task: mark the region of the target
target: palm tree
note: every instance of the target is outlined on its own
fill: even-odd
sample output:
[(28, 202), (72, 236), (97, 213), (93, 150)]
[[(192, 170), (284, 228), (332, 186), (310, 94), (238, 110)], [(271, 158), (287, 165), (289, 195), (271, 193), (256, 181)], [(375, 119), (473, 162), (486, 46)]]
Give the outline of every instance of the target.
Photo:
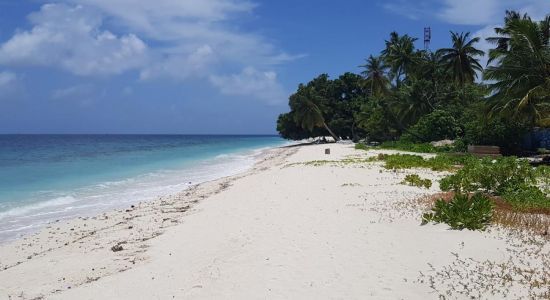
[(311, 132), (317, 127), (324, 127), (336, 142), (340, 140), (328, 126), (323, 115), (322, 104), (321, 98), (315, 92), (314, 88), (301, 86), (296, 94), (291, 97), (291, 104), (294, 115), (295, 122), (303, 128)]
[(392, 100), (392, 106), (400, 125), (413, 125), (423, 116), (432, 112), (435, 108), (433, 102), (435, 101), (436, 93), (433, 84), (427, 80), (412, 79), (408, 85), (402, 87), (394, 96)]
[(360, 73), (365, 77), (366, 81), (365, 80), (366, 85), (370, 90), (370, 96), (378, 96), (387, 94), (390, 83), (388, 78), (386, 76), (386, 72), (388, 68), (380, 57), (375, 57), (370, 55), (365, 64), (359, 67), (366, 69)]
[(478, 57), (484, 56), (484, 52), (474, 47), (475, 43), (480, 42), (478, 37), (468, 40), (471, 33), (461, 33), (451, 32), (451, 36), (453, 44), (452, 48), (444, 48), (437, 51), (441, 58), (442, 63), (444, 63), (448, 71), (451, 71), (452, 76), (462, 87), (466, 83), (473, 83), (477, 76), (477, 72), (482, 72), (483, 68), (479, 62)]
[(395, 31), (390, 34), (390, 40), (386, 42), (386, 49), (382, 51), (382, 56), (387, 65), (390, 67), (390, 74), (393, 79), (395, 79), (396, 87), (399, 87), (403, 77), (406, 77), (415, 66), (419, 58), (419, 54), (415, 51), (414, 42), (418, 39), (405, 35), (400, 37)]
[(498, 36), (486, 39), (496, 45), (495, 49), (490, 50), (489, 55), (491, 65), (486, 68), (484, 79), (492, 82), (489, 86), (492, 92), (489, 100), (492, 112), (500, 112), (509, 113), (533, 124), (550, 127), (550, 15), (540, 22), (534, 21), (527, 15), (522, 16), (518, 13), (507, 11), (504, 27), (494, 29)]

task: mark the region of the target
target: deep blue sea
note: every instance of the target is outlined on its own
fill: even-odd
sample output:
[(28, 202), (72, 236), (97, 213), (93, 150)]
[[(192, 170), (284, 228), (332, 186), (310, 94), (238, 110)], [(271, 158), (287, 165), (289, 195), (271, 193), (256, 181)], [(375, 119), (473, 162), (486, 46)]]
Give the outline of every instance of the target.
[(251, 167), (261, 149), (284, 145), (286, 141), (274, 136), (209, 136), (187, 135), (0, 135), (0, 241), (9, 240), (33, 231), (54, 220), (97, 214), (110, 209), (125, 207), (132, 204), (181, 191), (191, 185), (239, 173)]

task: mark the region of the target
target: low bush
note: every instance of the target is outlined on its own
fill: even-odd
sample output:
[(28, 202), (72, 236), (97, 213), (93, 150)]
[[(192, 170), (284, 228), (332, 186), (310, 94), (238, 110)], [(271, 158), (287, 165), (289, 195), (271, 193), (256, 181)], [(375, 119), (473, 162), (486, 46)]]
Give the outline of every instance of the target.
[(442, 199), (437, 200), (431, 212), (423, 215), (422, 221), (422, 225), (425, 225), (431, 222), (448, 224), (452, 229), (459, 230), (465, 229), (474, 230), (485, 230), (490, 223), (493, 215), (494, 207), (494, 203), (481, 193), (477, 193), (472, 196), (465, 194), (456, 194), (451, 201), (447, 202)]
[(524, 211), (550, 210), (550, 198), (539, 188), (535, 186), (518, 186), (514, 187), (510, 187), (506, 189), (502, 192), (502, 198), (511, 205), (514, 209)]
[(445, 191), (453, 190), (459, 192), (476, 192), (481, 190), (499, 195), (506, 189), (511, 187), (528, 186), (536, 183), (536, 173), (529, 163), (523, 160), (519, 160), (514, 157), (507, 157), (494, 160), (488, 158), (478, 159), (470, 157), (465, 159), (463, 167), (454, 174), (446, 177), (441, 180), (440, 185), (441, 189)]
[(514, 153), (521, 148), (521, 143), (526, 133), (529, 133), (529, 126), (520, 121), (504, 117), (496, 117), (489, 119), (482, 115), (477, 115), (473, 116), (468, 116), (463, 119), (465, 130), (464, 139), (466, 144), (479, 145), (492, 145), (499, 146), (503, 152), (509, 154)]
[(532, 168), (526, 160), (519, 160), (513, 157), (506, 157), (494, 160), (486, 158), (482, 159), (471, 158), (466, 160), (463, 168), (459, 169), (455, 174), (443, 178), (440, 182), (440, 188), (444, 191), (454, 191), (460, 193), (469, 193), (482, 191), (489, 194), (499, 196), (516, 210), (546, 210), (550, 209), (550, 198), (548, 195), (548, 183), (550, 182), (549, 169), (543, 168)]
[(415, 174), (410, 174), (412, 175), (407, 175), (402, 183), (405, 184), (412, 186), (421, 187), (428, 189), (432, 186), (432, 181), (429, 179), (422, 179), (419, 175)]

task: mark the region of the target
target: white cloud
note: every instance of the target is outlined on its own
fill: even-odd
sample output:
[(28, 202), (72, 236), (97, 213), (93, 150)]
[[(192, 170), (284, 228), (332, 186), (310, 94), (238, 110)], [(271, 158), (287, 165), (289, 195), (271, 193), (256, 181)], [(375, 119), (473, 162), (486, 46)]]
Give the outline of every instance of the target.
[(17, 31), (12, 38), (0, 45), (0, 65), (57, 67), (78, 75), (115, 75), (131, 70), (139, 70), (140, 80), (153, 80), (157, 78), (169, 78), (182, 81), (191, 78), (208, 80), (213, 83), (212, 78), (224, 78), (225, 70), (251, 66), (261, 74), (277, 65), (302, 57), (286, 54), (261, 35), (239, 29), (239, 19), (252, 13), (256, 5), (248, 0), (60, 0), (55, 4), (44, 4), (41, 10), (30, 15), (31, 30)]
[(440, 19), (453, 24), (474, 25), (481, 25), (490, 23), (498, 15), (503, 15), (504, 11), (500, 11), (500, 4), (501, 0), (460, 0), (462, 1), (445, 0), (444, 8), (437, 14)]
[(214, 37), (221, 31), (225, 31), (218, 27), (220, 23), (232, 19), (242, 13), (250, 13), (255, 6), (252, 2), (244, 0), (120, 0), (61, 0), (66, 2), (94, 7), (115, 18), (116, 22), (130, 29), (144, 34), (148, 37), (159, 40), (171, 40), (185, 38), (205, 38)]
[(287, 98), (284, 90), (277, 80), (277, 75), (274, 71), (261, 72), (252, 67), (247, 67), (237, 74), (226, 75), (222, 76), (211, 76), (210, 80), (214, 86), (218, 87), (222, 93), (227, 95), (248, 96), (250, 95), (257, 99), (273, 105), (281, 103)]
[(18, 32), (10, 39), (0, 46), (0, 63), (5, 65), (48, 66), (58, 67), (78, 75), (101, 75), (118, 74), (143, 65), (147, 54), (147, 47), (144, 42), (132, 34), (117, 36), (108, 31), (100, 29), (102, 22), (101, 16), (93, 10), (82, 6), (70, 6), (63, 4), (47, 4), (42, 6), (41, 10), (30, 15), (29, 19), (33, 26), (31, 30)]
[(485, 52), (485, 56), (481, 57), (480, 60), (480, 64), (484, 67), (486, 66), (489, 58), (488, 55), (489, 50), (494, 48), (496, 46), (485, 40), (490, 37), (494, 37), (496, 35), (494, 29), (494, 28), (499, 27), (501, 26), (499, 25), (489, 25), (473, 33), (472, 34), (473, 37), (479, 37), (480, 41), (474, 46), (477, 48)]
[(158, 42), (163, 45), (154, 49), (150, 63), (142, 69), (141, 79), (152, 79), (165, 76), (182, 80), (192, 77), (204, 78), (222, 72), (227, 66), (236, 67), (253, 66), (258, 69), (269, 69), (270, 66), (280, 64), (301, 57), (290, 55), (280, 50), (261, 35), (239, 29), (239, 18), (252, 14), (256, 4), (247, 0), (115, 0), (61, 0), (68, 3), (93, 7), (112, 19), (110, 24), (137, 34), (147, 40)]

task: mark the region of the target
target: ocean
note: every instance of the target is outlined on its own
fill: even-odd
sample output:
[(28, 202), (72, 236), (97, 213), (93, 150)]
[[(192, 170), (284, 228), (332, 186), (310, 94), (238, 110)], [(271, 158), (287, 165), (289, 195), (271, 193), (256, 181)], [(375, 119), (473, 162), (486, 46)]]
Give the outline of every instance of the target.
[(192, 185), (239, 173), (250, 168), (262, 149), (287, 144), (284, 140), (276, 136), (150, 135), (0, 135), (0, 241), (7, 241), (37, 230), (52, 221), (83, 216), (95, 215), (111, 209), (122, 208), (141, 201), (152, 200), (158, 197), (179, 192)]

